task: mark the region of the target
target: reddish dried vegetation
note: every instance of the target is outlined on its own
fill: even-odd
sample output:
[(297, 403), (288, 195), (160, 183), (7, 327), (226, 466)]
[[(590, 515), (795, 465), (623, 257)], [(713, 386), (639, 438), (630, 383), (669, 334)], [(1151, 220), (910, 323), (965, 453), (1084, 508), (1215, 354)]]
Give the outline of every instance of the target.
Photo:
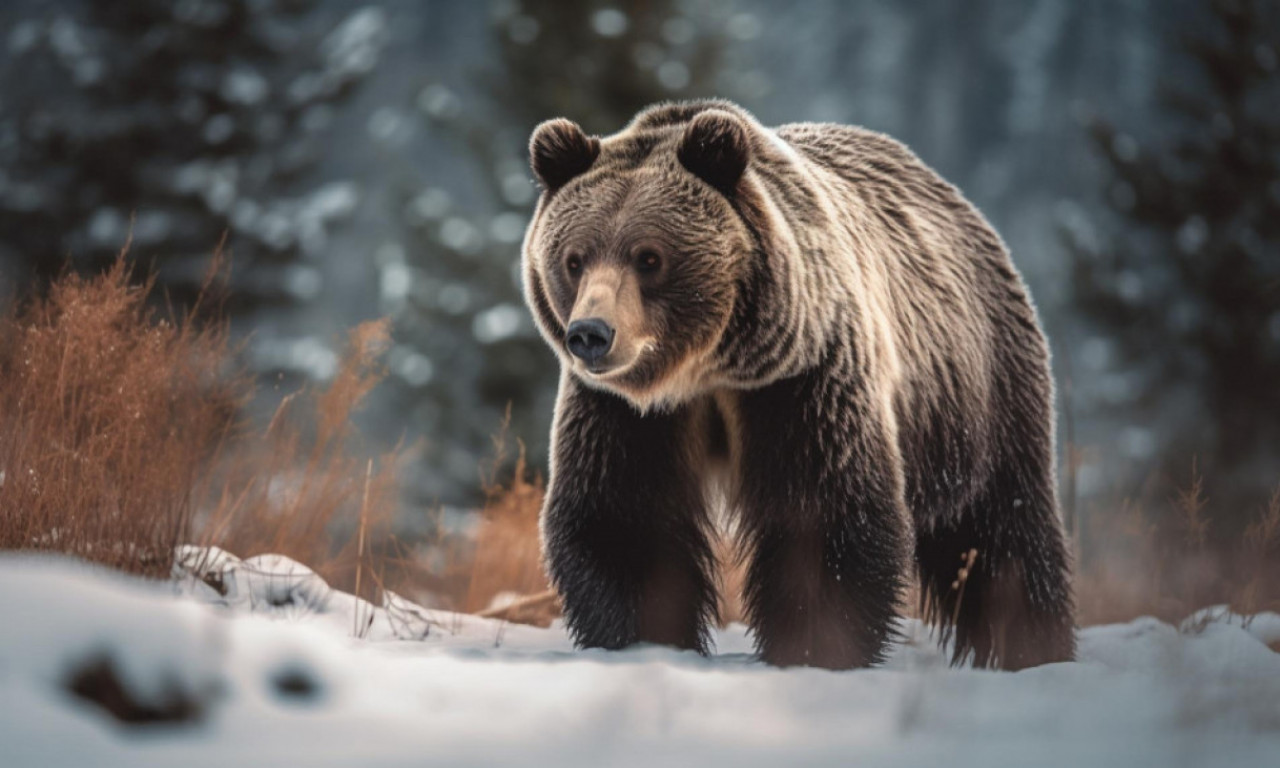
[(1234, 612), (1248, 616), (1265, 610), (1280, 611), (1280, 488), (1260, 511), (1240, 541), (1224, 541), (1214, 536), (1211, 500), (1204, 497), (1201, 479), (1193, 470), (1189, 483), (1154, 516), (1140, 504), (1126, 500), (1110, 510), (1100, 510), (1089, 516), (1094, 521), (1089, 544), (1077, 569), (1076, 586), (1079, 622), (1084, 625), (1124, 621), (1140, 615), (1149, 615), (1176, 623), (1203, 607), (1226, 603)]
[(47, 297), (11, 312), (0, 324), (0, 548), (62, 551), (131, 572), (157, 576), (169, 573), (173, 545), (188, 539), (198, 500), (194, 492), (205, 466), (220, 448), (234, 420), (243, 385), (222, 376), (227, 340), (223, 327), (197, 328), (190, 318), (157, 319), (145, 304), (149, 286), (130, 286), (123, 259), (106, 274), (91, 280), (69, 275), (53, 285)]
[(0, 549), (62, 552), (143, 576), (164, 577), (170, 573), (175, 545), (189, 543), (216, 545), (242, 557), (271, 552), (287, 555), (313, 567), (334, 586), (376, 598), (382, 587), (407, 588), (415, 584), (447, 589), (446, 603), (481, 609), (497, 594), (545, 591), (535, 530), (542, 485), (527, 481), (522, 460), (509, 487), (499, 486), (490, 472), (484, 518), (476, 544), (450, 547), (446, 575), (432, 574), (391, 535), (391, 520), (399, 504), (395, 472), (404, 457), (399, 451), (373, 459), (364, 458), (351, 417), (382, 377), (381, 354), (389, 341), (386, 321), (365, 323), (352, 330), (336, 376), (321, 390), (304, 389), (286, 397), (265, 429), (241, 418), (241, 407), (253, 394), (253, 381), (234, 372), (225, 323), (198, 321), (201, 305), (177, 318), (159, 315), (147, 302), (151, 284), (134, 285), (123, 257), (109, 271), (92, 279), (67, 274), (47, 294), (0, 317), (0, 521)]
[(334, 586), (353, 592), (358, 584), (363, 597), (375, 597), (386, 569), (379, 556), (390, 544), (392, 518), (397, 509), (396, 452), (375, 459), (361, 459), (351, 416), (383, 375), (379, 359), (388, 342), (388, 324), (384, 321), (363, 323), (351, 331), (336, 376), (322, 391), (303, 390), (286, 397), (263, 432), (244, 428), (234, 437), (196, 489), (199, 496), (208, 500), (197, 515), (197, 543), (217, 545), (243, 558), (264, 553), (282, 554), (311, 566)]
[(469, 612), (482, 612), (505, 594), (533, 595), (547, 592), (549, 586), (542, 567), (539, 543), (538, 516), (544, 491), (541, 478), (528, 479), (523, 446), (520, 450), (510, 484), (504, 487), (495, 478), (504, 457), (504, 440), (500, 437), (494, 440), (496, 455), (488, 475), (483, 481), (486, 493), (486, 500), (476, 538), (475, 551), (470, 564), (471, 573), (463, 609)]

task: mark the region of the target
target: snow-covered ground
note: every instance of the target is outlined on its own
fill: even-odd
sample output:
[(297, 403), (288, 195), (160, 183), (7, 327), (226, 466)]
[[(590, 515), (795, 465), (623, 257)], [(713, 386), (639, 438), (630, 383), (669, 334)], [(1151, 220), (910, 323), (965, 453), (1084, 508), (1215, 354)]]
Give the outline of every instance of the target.
[[(1054, 766), (1268, 766), (1280, 756), (1280, 656), (1266, 646), (1280, 639), (1280, 616), (1265, 613), (1243, 628), (1238, 617), (1219, 617), (1192, 634), (1149, 619), (1081, 631), (1079, 661), (1012, 673), (950, 669), (918, 623), (905, 626), (907, 639), (884, 668), (841, 673), (772, 669), (751, 661), (746, 631), (738, 625), (718, 633), (718, 654), (709, 659), (657, 647), (615, 653), (574, 651), (561, 628), (541, 629), (424, 610), (398, 599), (379, 609), (329, 589), (309, 571), (283, 558), (238, 559), (191, 549), (186, 568), (207, 577), (179, 579), (179, 588), (139, 582), (66, 560), (0, 556), (0, 766), (363, 766), (444, 764), (663, 765)], [(128, 719), (170, 718), (167, 722), (125, 725), (103, 706)], [(102, 705), (68, 692), (76, 687)]]

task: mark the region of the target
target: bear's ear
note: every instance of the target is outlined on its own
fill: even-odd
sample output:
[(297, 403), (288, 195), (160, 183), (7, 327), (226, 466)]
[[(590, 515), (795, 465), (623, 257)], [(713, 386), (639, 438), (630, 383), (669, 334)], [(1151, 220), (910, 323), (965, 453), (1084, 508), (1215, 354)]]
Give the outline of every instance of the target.
[(747, 126), (737, 117), (723, 110), (712, 109), (697, 114), (686, 128), (677, 153), (680, 163), (688, 170), (727, 196), (733, 197), (750, 158), (750, 147)]
[(577, 124), (562, 117), (543, 122), (533, 132), (530, 143), (531, 168), (546, 191), (554, 191), (575, 177), (587, 171), (595, 161), (600, 151), (600, 143), (597, 137), (588, 137)]

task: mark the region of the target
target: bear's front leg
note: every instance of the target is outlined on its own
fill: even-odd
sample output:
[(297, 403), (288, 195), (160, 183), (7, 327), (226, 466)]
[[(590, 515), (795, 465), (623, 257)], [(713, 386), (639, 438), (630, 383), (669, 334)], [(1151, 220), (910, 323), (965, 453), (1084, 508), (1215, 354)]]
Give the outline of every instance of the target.
[(561, 597), (567, 626), (578, 647), (622, 648), (638, 642), (651, 642), (707, 652), (709, 621), (715, 614), (714, 556), (707, 536), (708, 516), (700, 470), (700, 444), (689, 408), (643, 416), (618, 396), (587, 388), (569, 375), (562, 376), (553, 435), (551, 478), (541, 523), (545, 558), (551, 580)]
[(857, 386), (823, 371), (815, 371), (739, 395), (737, 410), (738, 498), (750, 561), (744, 596), (759, 656), (765, 661), (778, 666), (804, 665), (838, 669), (865, 666), (882, 661), (893, 636), (910, 544), (898, 455), (884, 421), (881, 404)]

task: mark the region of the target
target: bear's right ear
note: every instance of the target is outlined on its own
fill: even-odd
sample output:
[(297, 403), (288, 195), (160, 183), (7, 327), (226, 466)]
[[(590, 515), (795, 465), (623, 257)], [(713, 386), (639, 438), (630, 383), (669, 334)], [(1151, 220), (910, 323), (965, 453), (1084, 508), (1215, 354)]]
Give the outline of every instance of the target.
[(543, 122), (533, 132), (530, 143), (530, 154), (532, 170), (547, 192), (555, 191), (572, 179), (588, 170), (598, 157), (600, 150), (599, 138), (587, 136), (577, 124), (562, 117)]
[(677, 154), (680, 163), (688, 170), (728, 197), (733, 197), (750, 158), (750, 148), (747, 126), (737, 117), (723, 110), (713, 109), (696, 114), (685, 130)]

